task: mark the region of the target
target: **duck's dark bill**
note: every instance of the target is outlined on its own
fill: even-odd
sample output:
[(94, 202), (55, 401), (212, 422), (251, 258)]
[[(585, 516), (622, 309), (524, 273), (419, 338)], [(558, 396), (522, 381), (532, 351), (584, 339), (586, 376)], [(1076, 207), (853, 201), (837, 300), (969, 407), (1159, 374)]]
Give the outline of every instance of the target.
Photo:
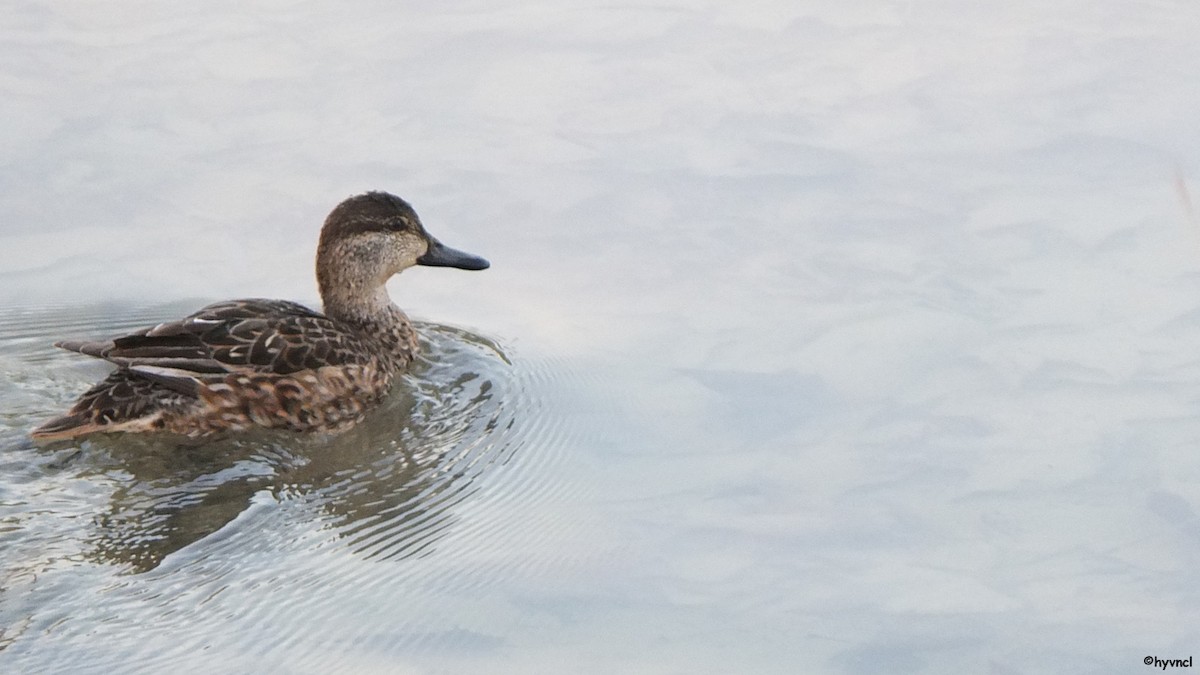
[(491, 265), (487, 260), (446, 246), (432, 239), (428, 252), (416, 260), (418, 265), (452, 267), (468, 270), (481, 270), (486, 269)]

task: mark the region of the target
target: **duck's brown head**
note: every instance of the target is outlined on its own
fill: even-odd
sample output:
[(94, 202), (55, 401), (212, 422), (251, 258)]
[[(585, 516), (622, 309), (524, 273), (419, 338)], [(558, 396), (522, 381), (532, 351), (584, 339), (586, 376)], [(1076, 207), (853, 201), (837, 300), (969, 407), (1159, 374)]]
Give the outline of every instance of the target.
[(358, 313), (382, 302), (390, 306), (384, 285), (390, 277), (414, 265), (441, 266), (480, 271), (489, 267), (487, 260), (446, 246), (427, 233), (413, 208), (401, 198), (385, 192), (369, 192), (348, 198), (333, 209), (327, 218), (321, 232), (316, 261), (318, 283), (327, 314), (339, 314), (343, 308)]

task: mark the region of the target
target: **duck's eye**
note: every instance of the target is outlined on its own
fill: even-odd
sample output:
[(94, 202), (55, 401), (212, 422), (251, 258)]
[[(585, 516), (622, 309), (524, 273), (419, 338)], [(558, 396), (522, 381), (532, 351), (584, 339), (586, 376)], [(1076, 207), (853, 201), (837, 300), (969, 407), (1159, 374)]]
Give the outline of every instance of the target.
[(405, 216), (397, 216), (390, 224), (392, 229), (399, 231), (407, 230), (411, 229), (412, 225), (410, 219)]

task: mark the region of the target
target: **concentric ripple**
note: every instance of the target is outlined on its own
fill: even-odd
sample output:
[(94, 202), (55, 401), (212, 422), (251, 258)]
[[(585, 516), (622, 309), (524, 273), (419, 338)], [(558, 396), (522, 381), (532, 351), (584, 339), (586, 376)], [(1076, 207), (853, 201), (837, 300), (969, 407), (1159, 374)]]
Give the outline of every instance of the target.
[[(315, 649), (311, 618), (345, 613), (348, 596), (379, 597), (435, 585), (448, 595), (493, 583), (497, 566), (464, 562), (492, 557), (515, 541), (535, 541), (553, 511), (538, 504), (566, 497), (573, 488), (554, 474), (565, 456), (567, 433), (551, 398), (555, 366), (522, 361), (499, 343), (461, 329), (421, 322), (422, 354), (381, 407), (359, 426), (336, 437), (272, 433), (242, 435), (200, 445), (181, 445), (152, 437), (97, 437), (75, 445), (38, 448), (27, 440), (28, 429), (71, 402), (105, 367), (50, 348), (53, 339), (76, 335), (105, 336), (153, 323), (192, 309), (188, 307), (10, 310), (0, 314), (0, 652), (0, 662), (37, 670), (91, 668), (165, 667), (193, 649), (267, 641), (283, 650)], [(377, 625), (367, 618), (361, 626), (344, 626), (350, 640), (365, 638)], [(415, 650), (430, 637), (412, 629), (403, 642)], [(453, 538), (454, 559), (438, 555), (447, 536)], [(190, 630), (202, 617), (208, 627), (202, 634)]]

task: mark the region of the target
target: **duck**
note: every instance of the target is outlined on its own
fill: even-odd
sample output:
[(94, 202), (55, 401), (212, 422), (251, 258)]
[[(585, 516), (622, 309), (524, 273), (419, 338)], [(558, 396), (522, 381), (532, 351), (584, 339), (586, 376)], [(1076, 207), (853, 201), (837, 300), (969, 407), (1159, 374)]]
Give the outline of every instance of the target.
[(70, 440), (99, 433), (165, 432), (195, 439), (260, 428), (306, 433), (344, 431), (362, 420), (413, 361), (419, 350), (417, 334), (407, 315), (391, 300), (385, 285), (391, 277), (415, 265), (480, 270), (490, 267), (486, 259), (446, 246), (428, 233), (410, 203), (388, 192), (372, 191), (346, 198), (331, 211), (321, 229), (316, 256), (316, 273), (323, 313), (291, 301), (255, 298), (216, 302), (179, 320), (166, 322), (106, 341), (64, 340), (54, 346), (115, 364), (112, 373), (81, 395), (67, 412), (38, 426), (30, 434), (35, 443)]

